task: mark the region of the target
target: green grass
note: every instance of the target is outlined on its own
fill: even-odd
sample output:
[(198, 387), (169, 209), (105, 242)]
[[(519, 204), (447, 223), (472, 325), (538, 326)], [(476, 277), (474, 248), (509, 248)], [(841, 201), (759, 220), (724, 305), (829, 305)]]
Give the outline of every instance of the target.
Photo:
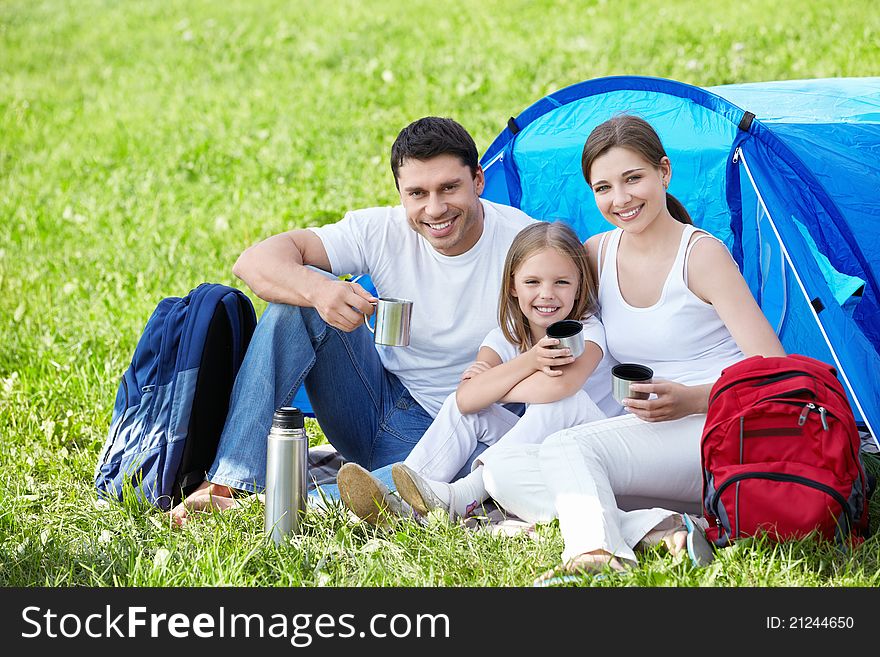
[[(400, 127), (427, 113), (454, 117), (471, 130), (482, 153), (509, 118), (548, 92), (593, 77), (616, 74), (654, 75), (700, 85), (793, 78), (880, 75), (880, 16), (871, 0), (824, 5), (793, 0), (706, 3), (662, 0), (637, 3), (541, 1), (428, 2), (138, 1), (7, 0), (0, 4), (0, 445), (0, 585), (61, 585), (529, 585), (537, 572), (558, 562), (562, 544), (556, 526), (542, 527), (539, 539), (494, 537), (436, 524), (426, 529), (407, 524), (385, 533), (349, 523), (342, 514), (310, 518), (306, 533), (281, 549), (265, 544), (259, 507), (201, 519), (185, 531), (172, 531), (161, 514), (129, 506), (97, 507), (92, 484), (93, 467), (107, 430), (115, 391), (144, 323), (160, 297), (183, 294), (203, 280), (235, 284), (230, 265), (247, 245), (286, 228), (338, 220), (347, 209), (397, 202), (386, 156)], [(723, 552), (715, 565), (699, 573), (660, 554), (649, 555), (642, 569), (594, 585), (683, 586), (876, 586), (877, 538), (848, 558), (826, 545), (746, 542)]]

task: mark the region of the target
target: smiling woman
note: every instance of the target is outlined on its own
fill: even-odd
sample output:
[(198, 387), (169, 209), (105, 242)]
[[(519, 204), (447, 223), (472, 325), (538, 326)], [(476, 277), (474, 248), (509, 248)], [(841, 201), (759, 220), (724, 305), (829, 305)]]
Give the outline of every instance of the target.
[[(648, 365), (656, 375), (652, 383), (630, 383), (631, 392), (645, 393), (646, 399), (623, 399), (628, 414), (558, 432), (539, 446), (502, 446), (484, 458), (486, 487), (491, 495), (508, 510), (529, 522), (545, 522), (558, 517), (565, 542), (564, 571), (597, 571), (610, 567), (620, 571), (638, 564), (634, 548), (665, 543), (674, 554), (687, 550), (695, 564), (703, 565), (712, 559), (712, 551), (696, 522), (681, 512), (700, 508), (701, 480), (699, 447), (710, 387), (723, 369), (749, 355), (784, 355), (781, 345), (757, 305), (724, 245), (691, 225), (689, 216), (666, 191), (673, 168), (654, 129), (642, 118), (621, 114), (594, 128), (583, 147), (582, 170), (601, 213), (617, 229), (591, 237), (586, 243), (591, 265), (600, 281), (599, 300), (610, 355), (618, 362)], [(618, 497), (637, 496), (644, 500), (635, 512), (618, 509)], [(556, 571), (549, 571), (540, 581), (552, 578)]]

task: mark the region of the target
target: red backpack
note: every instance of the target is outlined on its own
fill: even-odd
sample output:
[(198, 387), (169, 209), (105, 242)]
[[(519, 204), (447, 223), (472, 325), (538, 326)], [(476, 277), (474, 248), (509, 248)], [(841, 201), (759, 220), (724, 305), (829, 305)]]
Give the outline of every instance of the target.
[(753, 356), (726, 368), (711, 390), (701, 446), (703, 481), (703, 512), (710, 525), (706, 536), (720, 548), (737, 538), (765, 533), (773, 540), (800, 539), (816, 531), (819, 535), (845, 544), (860, 542), (868, 533), (868, 483), (860, 455), (860, 437), (847, 398), (832, 366), (801, 355), (783, 357)]

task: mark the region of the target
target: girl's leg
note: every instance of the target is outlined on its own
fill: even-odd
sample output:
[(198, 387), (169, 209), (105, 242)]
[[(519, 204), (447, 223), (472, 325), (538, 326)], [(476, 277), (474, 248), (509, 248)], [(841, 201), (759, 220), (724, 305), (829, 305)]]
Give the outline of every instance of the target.
[(498, 404), (493, 404), (477, 413), (463, 415), (459, 410), (453, 393), (445, 401), (431, 425), (404, 461), (405, 465), (426, 478), (440, 482), (448, 482), (452, 480), (473, 453), (478, 443), (493, 444), (514, 427), (520, 418)]
[(407, 501), (422, 513), (433, 508), (442, 508), (452, 515), (465, 517), (489, 497), (484, 482), (482, 465), (485, 454), (491, 454), (500, 445), (540, 443), (551, 434), (561, 429), (603, 418), (603, 414), (583, 389), (571, 396), (552, 403), (528, 405), (521, 419), (511, 428), (503, 432), (503, 423), (493, 415), (486, 414), (467, 423), (456, 420), (463, 429), (480, 430), (483, 436), (480, 442), (489, 442), (483, 438), (490, 434), (495, 443), (475, 460), (471, 473), (449, 484), (426, 476), (419, 476), (425, 472), (411, 466), (412, 453), (405, 463), (412, 471), (399, 470), (398, 476), (403, 483), (403, 489), (398, 483), (398, 488)]
[(528, 405), (521, 419), (492, 446), (475, 460), (473, 468), (483, 463), (483, 457), (501, 445), (530, 444), (540, 444), (549, 436), (559, 431), (606, 418), (604, 414), (586, 392), (579, 390), (574, 395), (555, 402)]

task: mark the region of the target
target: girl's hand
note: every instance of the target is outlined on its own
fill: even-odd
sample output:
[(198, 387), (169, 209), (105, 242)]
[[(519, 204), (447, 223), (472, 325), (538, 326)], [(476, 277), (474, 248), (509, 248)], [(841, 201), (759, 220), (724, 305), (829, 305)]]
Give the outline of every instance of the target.
[(553, 368), (571, 364), (575, 359), (568, 348), (554, 348), (560, 341), (554, 338), (544, 337), (528, 352), (533, 356), (536, 370), (553, 377), (562, 375), (561, 371)]
[(477, 360), (468, 367), (462, 374), (460, 381), (464, 381), (470, 379), (479, 374), (486, 371), (492, 367), (487, 361)]
[(645, 421), (654, 422), (674, 420), (696, 413), (705, 413), (710, 386), (688, 386), (670, 381), (662, 380), (656, 380), (652, 383), (632, 383), (630, 387), (631, 391), (636, 392), (653, 393), (656, 397), (645, 400), (628, 398), (623, 400), (623, 406), (635, 415)]

